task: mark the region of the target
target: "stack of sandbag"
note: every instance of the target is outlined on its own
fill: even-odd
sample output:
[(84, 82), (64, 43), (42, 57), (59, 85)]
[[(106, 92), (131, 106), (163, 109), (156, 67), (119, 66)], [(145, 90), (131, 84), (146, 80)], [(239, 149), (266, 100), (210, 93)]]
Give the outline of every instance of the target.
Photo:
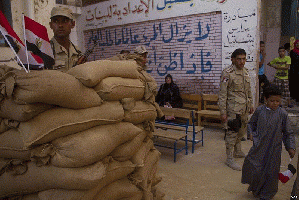
[(155, 85), (144, 78), (145, 71), (138, 66), (135, 61), (113, 61), (103, 60), (91, 62), (76, 66), (66, 73), (50, 70), (25, 72), (4, 66), (0, 67), (1, 86), (0, 109), (0, 199), (11, 197), (22, 199), (59, 199), (63, 200), (78, 199), (163, 199), (163, 194), (158, 190), (157, 185), (162, 179), (156, 175), (160, 153), (155, 149), (151, 139), (154, 121), (157, 116), (157, 105), (150, 98), (146, 97), (148, 85)]

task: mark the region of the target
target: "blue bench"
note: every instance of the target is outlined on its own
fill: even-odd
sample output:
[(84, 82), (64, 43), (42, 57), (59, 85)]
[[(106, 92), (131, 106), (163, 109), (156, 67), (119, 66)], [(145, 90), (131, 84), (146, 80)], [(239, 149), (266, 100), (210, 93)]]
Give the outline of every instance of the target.
[[(156, 120), (155, 124), (156, 128), (153, 135), (154, 137), (155, 145), (158, 146), (167, 148), (174, 149), (174, 162), (176, 162), (176, 155), (180, 152), (184, 150), (186, 155), (188, 155), (188, 142), (192, 142), (192, 153), (194, 153), (195, 145), (201, 142), (203, 146), (203, 127), (195, 126), (194, 111), (185, 109), (175, 108), (167, 108), (161, 107), (161, 109), (166, 116), (173, 116), (177, 119), (171, 121), (163, 120)], [(173, 146), (165, 145), (158, 142), (159, 137), (174, 141)], [(179, 140), (184, 140), (184, 147), (178, 148), (177, 144)], [(196, 135), (201, 132), (201, 139), (196, 139)], [(188, 140), (188, 133), (192, 133), (192, 138)]]

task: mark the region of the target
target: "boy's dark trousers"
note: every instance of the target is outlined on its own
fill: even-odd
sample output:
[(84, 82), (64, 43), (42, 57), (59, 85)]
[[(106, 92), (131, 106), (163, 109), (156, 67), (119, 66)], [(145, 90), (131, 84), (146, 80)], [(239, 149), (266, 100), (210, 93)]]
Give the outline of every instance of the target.
[(259, 99), (260, 97), (259, 101), (260, 103), (264, 103), (264, 96), (263, 92), (265, 88), (269, 85), (269, 82), (266, 75), (264, 74), (262, 75), (258, 75), (259, 81)]

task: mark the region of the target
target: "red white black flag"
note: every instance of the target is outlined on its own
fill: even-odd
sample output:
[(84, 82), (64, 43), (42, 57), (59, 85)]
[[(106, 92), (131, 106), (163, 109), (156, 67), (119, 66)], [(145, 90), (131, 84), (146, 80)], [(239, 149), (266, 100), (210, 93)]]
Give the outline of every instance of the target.
[[(43, 68), (43, 60), (38, 56), (30, 52), (27, 53), (24, 43), (23, 43), (15, 32), (10, 25), (3, 13), (0, 10), (0, 30), (8, 44), (14, 52), (18, 60), (18, 63), (27, 71), (26, 67), (34, 68), (38, 69)], [(28, 54), (28, 59), (27, 57)]]
[(24, 17), (24, 25), (25, 35), (24, 37), (26, 42), (27, 48), (30, 51), (42, 58), (44, 65), (45, 68), (50, 69), (52, 68), (55, 62), (53, 53), (47, 31), (46, 27), (35, 21), (25, 16)]

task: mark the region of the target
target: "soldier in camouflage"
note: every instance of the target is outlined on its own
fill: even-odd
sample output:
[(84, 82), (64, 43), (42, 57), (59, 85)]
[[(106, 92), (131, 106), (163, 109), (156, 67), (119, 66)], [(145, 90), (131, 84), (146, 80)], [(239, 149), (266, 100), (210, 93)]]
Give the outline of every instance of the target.
[(55, 64), (53, 67), (53, 69), (65, 72), (76, 65), (78, 60), (82, 55), (81, 51), (70, 41), (70, 34), (75, 25), (75, 23), (72, 11), (68, 8), (64, 7), (54, 7), (51, 12), (51, 16), (50, 27), (53, 31), (54, 37), (50, 40), (55, 60)]
[(221, 115), (221, 119), (223, 123), (226, 134), (225, 142), (226, 144), (226, 152), (227, 156), (226, 165), (235, 170), (241, 171), (241, 166), (235, 162), (234, 158), (242, 158), (246, 156), (241, 150), (241, 139), (245, 134), (247, 126), (248, 116), (249, 114), (253, 113), (253, 102), (250, 84), (250, 78), (248, 72), (246, 68), (244, 68), (246, 60), (246, 53), (244, 49), (237, 49), (231, 54), (232, 65), (224, 69), (221, 76), (220, 84), (219, 103), (219, 107)]

